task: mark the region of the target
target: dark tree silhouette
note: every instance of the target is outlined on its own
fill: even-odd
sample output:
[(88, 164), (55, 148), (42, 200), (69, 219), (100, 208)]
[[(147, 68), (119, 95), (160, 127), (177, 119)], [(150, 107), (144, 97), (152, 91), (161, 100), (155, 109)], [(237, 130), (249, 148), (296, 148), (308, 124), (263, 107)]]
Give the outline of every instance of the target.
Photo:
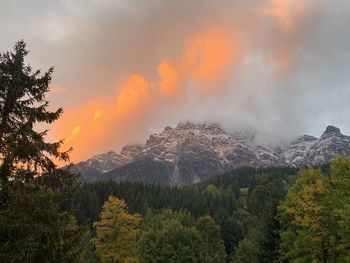
[(49, 103), (45, 96), (49, 89), (53, 68), (43, 73), (38, 70), (33, 71), (30, 65), (26, 65), (24, 60), (28, 52), (24, 41), (17, 41), (12, 52), (0, 53), (0, 262), (78, 262), (81, 255), (80, 243), (83, 237), (81, 229), (76, 223), (74, 217), (61, 209), (62, 201), (73, 188), (76, 176), (65, 169), (58, 169), (54, 159), (65, 161), (69, 160), (69, 151), (59, 151), (63, 141), (51, 143), (44, 141), (48, 130), (36, 131), (36, 125), (43, 123), (50, 124), (59, 118), (63, 112), (62, 108), (52, 112), (48, 109)]

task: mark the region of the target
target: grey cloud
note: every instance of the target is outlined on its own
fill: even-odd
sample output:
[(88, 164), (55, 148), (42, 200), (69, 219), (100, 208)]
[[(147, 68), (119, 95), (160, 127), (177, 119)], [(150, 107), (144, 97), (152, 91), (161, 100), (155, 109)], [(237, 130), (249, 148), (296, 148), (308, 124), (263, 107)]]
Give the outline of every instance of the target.
[[(264, 0), (245, 1), (241, 0), (191, 0), (149, 0), (145, 1), (127, 0), (110, 1), (104, 0), (18, 1), (0, 0), (0, 30), (2, 34), (0, 42), (0, 50), (7, 50), (12, 46), (15, 40), (23, 38), (27, 41), (31, 52), (30, 60), (41, 69), (55, 64), (56, 70), (54, 82), (69, 91), (70, 97), (64, 94), (57, 94), (53, 101), (54, 105), (62, 105), (68, 108), (97, 96), (101, 92), (115, 94), (116, 83), (127, 74), (131, 72), (139, 72), (151, 77), (155, 74), (156, 65), (165, 57), (178, 57), (185, 46), (187, 40), (199, 30), (216, 23), (223, 23), (232, 27), (232, 31), (239, 27), (248, 50), (243, 59), (231, 75), (231, 81), (227, 82), (223, 94), (213, 97), (203, 97), (192, 94), (180, 105), (174, 104), (151, 114), (147, 130), (140, 131), (139, 137), (141, 141), (151, 131), (159, 130), (163, 125), (174, 124), (181, 120), (210, 121), (218, 121), (230, 130), (245, 126), (251, 126), (274, 138), (285, 140), (304, 132), (318, 136), (329, 123), (339, 126), (345, 133), (350, 134), (349, 114), (350, 110), (350, 54), (350, 3), (345, 0), (328, 1), (324, 0), (308, 0), (311, 4), (307, 15), (298, 18), (295, 30), (291, 33), (282, 32), (273, 22), (273, 18), (254, 17), (254, 7), (262, 4)], [(293, 66), (288, 73), (274, 71), (267, 62), (267, 57), (281, 47), (289, 49)]]

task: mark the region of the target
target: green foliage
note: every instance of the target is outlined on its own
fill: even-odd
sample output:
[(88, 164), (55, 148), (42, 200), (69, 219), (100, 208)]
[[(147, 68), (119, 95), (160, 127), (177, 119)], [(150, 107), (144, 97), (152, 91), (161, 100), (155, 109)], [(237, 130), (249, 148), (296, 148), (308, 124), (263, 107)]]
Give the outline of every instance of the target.
[(219, 195), (220, 193), (218, 189), (217, 189), (215, 185), (211, 184), (207, 186), (206, 191), (208, 194), (212, 195), (216, 196), (214, 195)]
[(83, 236), (73, 217), (60, 209), (60, 204), (71, 192), (76, 177), (67, 170), (58, 169), (52, 159), (68, 160), (68, 152), (61, 152), (59, 148), (63, 141), (52, 143), (45, 142), (46, 131), (38, 131), (33, 127), (40, 123), (51, 123), (58, 119), (62, 112), (61, 108), (54, 112), (48, 111), (49, 103), (44, 97), (49, 88), (53, 68), (42, 74), (39, 70), (35, 71), (28, 65), (24, 65), (24, 58), (28, 53), (24, 41), (18, 41), (12, 52), (0, 53), (0, 262), (79, 262), (81, 258), (80, 242)]
[(281, 175), (278, 169), (274, 170), (270, 168), (270, 172), (266, 173), (262, 176), (258, 177), (254, 177), (248, 189), (248, 191), (244, 191), (245, 195), (240, 196), (246, 200), (240, 200), (240, 209), (235, 213), (235, 217), (240, 221), (243, 229), (243, 236), (246, 238), (242, 239), (234, 252), (235, 256), (230, 255), (232, 259), (241, 260), (238, 262), (251, 262), (249, 261), (245, 261), (244, 255), (245, 251), (253, 247), (255, 253), (251, 252), (251, 258), (247, 258), (253, 262), (272, 262), (277, 256), (279, 241), (278, 231), (280, 228), (279, 222), (275, 219), (277, 212), (277, 206), (284, 197), (287, 191), (289, 176)]
[(38, 175), (52, 173), (57, 174), (56, 164), (49, 158), (52, 157), (62, 160), (68, 160), (68, 152), (61, 152), (59, 148), (63, 141), (48, 144), (44, 139), (48, 131), (39, 132), (32, 128), (38, 123), (51, 123), (58, 119), (63, 111), (61, 107), (55, 112), (48, 111), (49, 103), (45, 98), (45, 93), (49, 91), (49, 85), (53, 71), (53, 67), (41, 75), (40, 70), (33, 71), (30, 66), (24, 64), (24, 59), (27, 54), (26, 45), (23, 41), (18, 41), (15, 46), (13, 52), (0, 53), (0, 172), (2, 184), (2, 192), (7, 189), (7, 182), (15, 180), (19, 180), (22, 182), (29, 182), (36, 179)]
[(257, 263), (261, 262), (259, 258), (260, 253), (258, 249), (258, 243), (257, 245), (254, 241), (247, 239), (243, 239), (239, 244), (234, 256), (234, 262), (237, 263), (248, 263), (246, 262), (253, 263)]
[(297, 180), (294, 186), (290, 189), (286, 198), (281, 204), (279, 208), (279, 220), (284, 226), (281, 232), (282, 243), (281, 244), (281, 253), (284, 259), (294, 262), (349, 262), (350, 246), (348, 235), (350, 229), (349, 218), (348, 210), (350, 202), (348, 190), (350, 178), (350, 160), (342, 159), (337, 159), (331, 163), (331, 176), (323, 174), (319, 169), (308, 169), (300, 172)]
[[(332, 208), (334, 212), (339, 220), (339, 224), (337, 230), (346, 244), (348, 249), (350, 249), (350, 191), (349, 193), (350, 185), (350, 159), (335, 158), (331, 165), (331, 173), (330, 182), (332, 189), (329, 200)], [(350, 262), (349, 251), (347, 252), (348, 256), (347, 258)]]
[[(76, 195), (71, 199), (66, 208), (74, 212), (81, 223), (90, 223), (97, 220), (102, 205), (107, 199), (110, 194), (126, 201), (131, 212), (146, 216), (150, 210), (156, 213), (169, 208), (176, 212), (187, 210), (195, 219), (208, 215), (214, 219), (216, 225), (220, 226), (221, 237), (224, 242), (226, 254), (232, 258), (240, 241), (245, 237), (256, 244), (260, 252), (259, 257), (263, 258), (262, 262), (271, 262), (277, 255), (279, 240), (278, 232), (280, 227), (279, 223), (275, 219), (278, 203), (284, 198), (289, 184), (295, 176), (293, 170), (284, 168), (271, 168), (262, 170), (248, 169), (239, 169), (225, 175), (211, 178), (210, 181), (190, 186), (180, 186), (174, 187), (125, 182), (99, 182), (82, 185)], [(266, 203), (262, 204), (260, 199), (254, 197), (257, 191), (253, 194), (256, 187), (263, 187), (268, 194), (265, 199)], [(264, 206), (264, 210), (254, 211), (254, 206)], [(241, 187), (245, 187), (242, 196), (239, 192)], [(237, 197), (241, 198), (239, 203)]]
[(139, 226), (141, 219), (139, 215), (133, 215), (128, 213), (126, 204), (123, 200), (110, 196), (103, 206), (103, 209), (100, 215), (100, 221), (94, 223), (94, 227), (96, 228), (96, 237), (91, 239), (92, 244), (95, 246), (97, 255), (102, 263), (127, 263), (138, 262), (136, 254), (136, 237), (139, 230)]
[(197, 219), (196, 227), (199, 232), (201, 236), (202, 244), (203, 262), (211, 262), (215, 263), (224, 262), (226, 257), (225, 249), (223, 240), (222, 240), (220, 232), (220, 228), (210, 216), (204, 216)]
[(22, 187), (9, 195), (7, 201), (7, 205), (0, 210), (0, 262), (76, 262), (80, 260), (81, 251), (79, 245), (82, 239), (82, 234), (73, 217), (65, 212), (59, 212), (57, 197), (52, 189), (44, 187)]
[(140, 261), (145, 263), (158, 262), (180, 263), (183, 262), (206, 262), (214, 263), (225, 262), (226, 256), (223, 243), (220, 234), (220, 227), (216, 225), (213, 219), (209, 216), (201, 217), (196, 220), (188, 212), (174, 212), (170, 210), (164, 210), (159, 214), (149, 214), (146, 218), (142, 227), (139, 241)]

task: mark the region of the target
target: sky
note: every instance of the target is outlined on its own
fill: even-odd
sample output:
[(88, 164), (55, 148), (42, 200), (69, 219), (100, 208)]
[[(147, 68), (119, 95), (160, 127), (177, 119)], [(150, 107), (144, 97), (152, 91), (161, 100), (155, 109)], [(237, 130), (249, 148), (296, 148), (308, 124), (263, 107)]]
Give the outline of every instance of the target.
[(166, 126), (175, 126), (179, 121), (217, 122), (229, 131), (250, 127), (259, 131), (267, 142), (272, 143), (289, 140), (298, 135), (307, 134), (318, 136), (331, 124), (340, 128), (344, 134), (350, 135), (350, 0), (141, 0), (34, 0), (30, 1), (0, 0), (0, 51), (10, 50), (17, 40), (24, 39), (30, 52), (26, 61), (35, 68), (46, 69), (51, 66), (56, 67), (48, 98), (51, 102), (52, 109), (62, 106), (65, 112), (59, 121), (52, 126), (49, 135), (50, 140), (65, 139), (64, 149), (74, 148), (70, 159), (75, 162), (109, 150), (119, 150), (124, 145), (132, 143), (143, 143), (151, 133), (161, 131)]

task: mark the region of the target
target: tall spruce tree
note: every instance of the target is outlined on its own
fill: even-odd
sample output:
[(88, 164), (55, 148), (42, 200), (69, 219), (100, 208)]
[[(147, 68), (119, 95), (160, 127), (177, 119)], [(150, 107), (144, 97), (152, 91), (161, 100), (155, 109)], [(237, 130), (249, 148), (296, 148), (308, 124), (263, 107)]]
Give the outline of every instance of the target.
[(40, 131), (35, 130), (36, 125), (42, 123), (51, 123), (58, 119), (63, 111), (61, 107), (55, 112), (48, 111), (49, 101), (44, 97), (49, 90), (53, 67), (41, 75), (40, 69), (33, 71), (30, 65), (26, 65), (24, 60), (28, 52), (24, 41), (17, 41), (12, 52), (0, 53), (0, 262), (77, 262), (80, 256), (79, 241), (82, 237), (81, 232), (73, 217), (59, 208), (64, 196), (69, 192), (74, 182), (74, 175), (67, 170), (57, 168), (54, 159), (67, 161), (69, 157), (69, 152), (60, 152), (61, 141), (50, 143), (44, 141), (48, 130)]
[(48, 130), (42, 131), (38, 131), (34, 130), (34, 126), (39, 123), (51, 123), (57, 120), (63, 112), (62, 107), (53, 112), (48, 111), (49, 101), (44, 97), (49, 90), (49, 86), (54, 68), (49, 68), (49, 70), (42, 74), (40, 70), (33, 71), (31, 66), (24, 63), (24, 59), (28, 52), (24, 41), (18, 41), (15, 46), (13, 51), (0, 54), (0, 172), (2, 183), (5, 184), (10, 180), (19, 179), (22, 181), (34, 180), (38, 175), (53, 174), (57, 174), (57, 168), (51, 157), (66, 161), (69, 157), (68, 152), (61, 152), (60, 148), (62, 141), (51, 143), (45, 142), (45, 136)]

